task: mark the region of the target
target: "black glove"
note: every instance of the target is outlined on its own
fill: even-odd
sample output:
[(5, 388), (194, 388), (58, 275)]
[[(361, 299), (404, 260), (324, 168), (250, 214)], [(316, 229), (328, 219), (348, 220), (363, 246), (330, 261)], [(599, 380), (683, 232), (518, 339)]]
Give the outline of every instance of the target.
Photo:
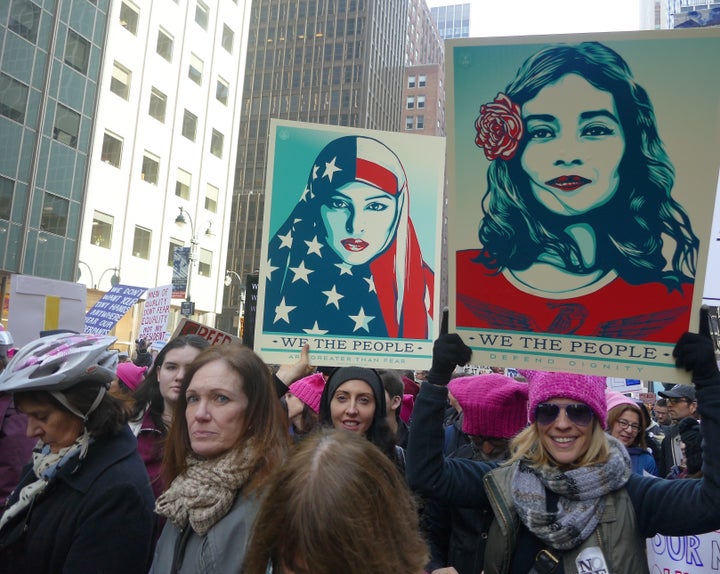
[(689, 332), (685, 332), (677, 342), (673, 351), (673, 355), (677, 368), (683, 368), (688, 371), (692, 371), (692, 379), (694, 383), (706, 383), (720, 375), (715, 357), (712, 339), (705, 336)]
[(436, 385), (445, 385), (449, 382), (453, 372), (457, 365), (464, 365), (468, 363), (472, 355), (472, 351), (462, 340), (458, 334), (454, 333), (443, 333), (435, 340), (433, 350), (432, 366), (427, 376), (427, 381)]

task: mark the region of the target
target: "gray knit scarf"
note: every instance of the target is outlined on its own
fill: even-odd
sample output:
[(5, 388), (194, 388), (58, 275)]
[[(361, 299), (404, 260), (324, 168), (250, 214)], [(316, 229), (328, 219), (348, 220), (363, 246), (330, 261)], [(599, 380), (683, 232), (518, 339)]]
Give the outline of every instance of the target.
[(197, 534), (203, 536), (221, 519), (226, 515), (233, 505), (237, 494), (246, 483), (252, 471), (251, 464), (256, 459), (252, 445), (248, 444), (241, 453), (233, 451), (212, 459), (206, 460), (191, 454), (187, 459), (187, 469), (183, 474), (175, 478), (168, 489), (157, 499), (155, 511), (159, 514), (166, 517), (179, 527), (184, 528), (188, 523)]
[[(627, 483), (631, 473), (631, 463), (626, 449), (617, 439), (607, 436), (610, 446), (610, 456), (607, 463), (581, 467), (563, 472), (554, 467), (533, 468), (525, 461), (520, 461), (512, 480), (512, 497), (515, 508), (521, 520), (528, 530), (553, 549), (566, 550), (573, 548), (589, 537), (597, 526), (605, 507), (605, 495), (621, 488)], [(548, 490), (558, 495), (557, 511), (551, 512), (547, 510), (546, 499)]]

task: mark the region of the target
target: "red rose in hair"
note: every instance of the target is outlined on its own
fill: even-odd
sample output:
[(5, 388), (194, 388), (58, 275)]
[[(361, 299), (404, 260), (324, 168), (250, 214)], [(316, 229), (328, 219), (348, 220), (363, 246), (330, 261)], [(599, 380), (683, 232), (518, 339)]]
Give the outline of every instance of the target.
[(519, 105), (511, 101), (508, 96), (503, 93), (499, 93), (493, 102), (481, 106), (480, 114), (475, 123), (477, 134), (475, 141), (476, 145), (484, 149), (487, 159), (491, 161), (499, 157), (504, 160), (509, 160), (515, 155), (519, 142), (523, 135), (524, 129)]

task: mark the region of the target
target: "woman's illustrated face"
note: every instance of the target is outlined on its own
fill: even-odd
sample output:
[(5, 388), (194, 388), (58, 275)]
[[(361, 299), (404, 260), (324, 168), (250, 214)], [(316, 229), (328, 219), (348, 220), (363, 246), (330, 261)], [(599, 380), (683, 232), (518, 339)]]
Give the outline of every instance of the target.
[(383, 251), (389, 243), (392, 235), (395, 231), (395, 223), (397, 212), (397, 203), (396, 198), (372, 186), (357, 182), (352, 182), (337, 189), (326, 204), (321, 207), (321, 214), (330, 246), (346, 264), (359, 265), (368, 263)]
[(248, 403), (248, 399), (243, 389), (243, 378), (222, 360), (214, 360), (201, 367), (195, 372), (186, 392), (187, 404), (185, 414), (192, 449), (196, 454), (205, 458), (212, 458), (224, 454), (236, 444), (244, 428), (244, 418)]
[(338, 387), (331, 400), (330, 408), (333, 427), (337, 429), (343, 429), (363, 435), (367, 433), (373, 421), (376, 405), (374, 395), (371, 387), (367, 382), (357, 379), (353, 379), (345, 382)]
[(17, 406), (19, 410), (27, 416), (27, 429), (26, 433), (28, 437), (42, 440), (44, 444), (49, 445), (52, 453), (57, 453), (63, 448), (70, 446), (83, 433), (83, 424), (81, 419), (71, 413), (44, 402), (39, 402), (23, 399)]
[(611, 430), (611, 435), (619, 440), (627, 447), (632, 446), (636, 440), (641, 429), (640, 420), (640, 415), (631, 408), (622, 412), (616, 421), (615, 421)]
[(157, 368), (157, 376), (160, 392), (165, 402), (169, 404), (174, 404), (178, 399), (181, 389), (181, 383), (186, 371), (187, 366), (191, 363), (200, 352), (200, 350), (188, 345), (183, 347), (170, 350), (165, 356), (163, 364)]
[(618, 169), (625, 151), (625, 138), (612, 93), (596, 88), (578, 74), (568, 74), (539, 91), (537, 95), (522, 106), (522, 114), (526, 130), (527, 144), (521, 157), (521, 165), (528, 176), (533, 194), (544, 207), (559, 215), (579, 215), (601, 206), (611, 199), (618, 188), (619, 180)]
[[(585, 454), (589, 446), (594, 426), (593, 422), (587, 425), (579, 425), (572, 422), (562, 407), (556, 419), (547, 425), (536, 424), (542, 444), (546, 451), (561, 468), (571, 465)], [(561, 398), (555, 398), (544, 402), (563, 407), (570, 404), (574, 404), (578, 402)]]

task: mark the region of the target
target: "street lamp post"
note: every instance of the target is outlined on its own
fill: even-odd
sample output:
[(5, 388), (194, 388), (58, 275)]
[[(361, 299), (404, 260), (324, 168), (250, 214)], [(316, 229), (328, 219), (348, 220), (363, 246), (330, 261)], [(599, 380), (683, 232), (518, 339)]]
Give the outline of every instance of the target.
[[(186, 306), (187, 312), (182, 314), (192, 315), (194, 312), (194, 305), (191, 301), (191, 295), (190, 291), (192, 274), (193, 263), (198, 260), (197, 253), (197, 247), (199, 243), (198, 238), (192, 217), (188, 211), (180, 205), (178, 214), (175, 220), (176, 225), (182, 227), (187, 223), (185, 215), (189, 221), (191, 232), (191, 244), (187, 277), (186, 292)], [(209, 222), (208, 227), (204, 234), (208, 237), (214, 237), (214, 233), (212, 229), (212, 222)]]
[(238, 304), (238, 319), (237, 334), (238, 338), (242, 338), (242, 318), (244, 314), (245, 290), (241, 277), (236, 271), (226, 270), (226, 274), (224, 282), (225, 286), (228, 287), (232, 284), (232, 276), (236, 277), (240, 285), (240, 296)]
[(188, 304), (188, 315), (192, 314), (194, 310), (191, 301), (191, 295), (190, 291), (192, 274), (192, 269), (197, 256), (196, 254), (196, 250), (198, 243), (198, 239), (196, 234), (193, 220), (189, 212), (181, 206), (179, 208), (179, 213), (175, 220), (176, 225), (183, 228), (186, 223), (185, 214), (190, 223), (191, 235), (191, 244), (187, 274), (186, 291), (185, 289), (186, 297), (185, 299)]
[[(95, 289), (94, 277), (92, 271), (92, 270), (88, 264), (83, 261), (78, 260), (78, 265), (84, 265), (87, 269), (89, 273), (91, 281), (89, 286), (93, 289)], [(81, 273), (81, 272), (78, 266), (78, 280)]]
[(108, 271), (113, 271), (113, 275), (110, 277), (110, 283), (112, 288), (120, 283), (119, 268), (106, 268), (102, 273), (98, 281), (98, 288), (102, 282), (103, 278)]

